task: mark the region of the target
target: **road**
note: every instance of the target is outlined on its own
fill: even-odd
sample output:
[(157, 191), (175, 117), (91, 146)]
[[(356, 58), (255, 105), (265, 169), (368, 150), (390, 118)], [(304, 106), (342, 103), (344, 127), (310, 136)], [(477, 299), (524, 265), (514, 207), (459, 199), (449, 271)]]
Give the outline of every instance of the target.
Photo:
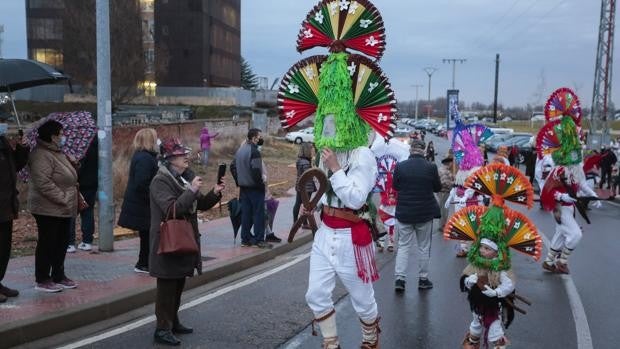
[[(572, 274), (568, 276), (552, 275), (541, 270), (540, 263), (513, 252), (513, 264), (517, 277), (517, 291), (533, 302), (526, 315), (518, 315), (507, 333), (514, 348), (618, 348), (620, 341), (620, 305), (616, 300), (620, 286), (618, 275), (620, 264), (618, 256), (619, 241), (620, 204), (606, 202), (602, 209), (590, 211), (593, 225), (584, 224), (584, 238), (570, 259)], [(195, 334), (182, 336), (183, 348), (269, 348), (300, 349), (320, 347), (320, 338), (311, 336), (310, 323), (313, 317), (303, 300), (307, 284), (309, 244), (294, 252), (240, 274), (186, 293), (183, 302), (188, 308), (182, 311), (180, 316), (183, 323), (194, 327)], [(454, 257), (454, 242), (444, 241), (438, 231), (433, 238), (430, 275), (434, 289), (421, 291), (417, 289), (415, 274), (417, 267), (414, 254), (409, 263), (410, 281), (404, 294), (396, 294), (393, 289), (394, 253), (378, 253), (381, 279), (374, 284), (381, 317), (381, 348), (458, 348), (471, 319), (465, 295), (458, 290), (458, 280), (466, 261)], [(109, 321), (93, 325), (31, 344), (26, 347), (103, 348), (151, 348), (154, 326), (152, 305)], [(345, 291), (339, 284), (335, 292), (339, 330), (343, 349), (358, 347), (361, 335), (358, 321)], [(536, 207), (527, 213), (548, 240), (553, 232), (552, 216)], [(439, 161), (445, 153), (446, 142), (435, 138)]]

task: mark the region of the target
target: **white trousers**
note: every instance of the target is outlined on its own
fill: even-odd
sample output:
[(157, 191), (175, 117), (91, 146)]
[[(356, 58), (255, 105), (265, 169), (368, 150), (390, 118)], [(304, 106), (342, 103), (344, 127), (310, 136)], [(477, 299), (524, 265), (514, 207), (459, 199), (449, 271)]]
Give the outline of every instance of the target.
[(560, 251), (565, 247), (572, 250), (575, 249), (582, 237), (582, 232), (581, 228), (574, 218), (575, 208), (574, 206), (560, 206), (561, 214), (561, 224), (556, 224), (556, 228), (555, 233), (551, 241), (550, 246), (553, 250)]
[[(488, 342), (494, 342), (500, 339), (504, 335), (504, 331), (500, 319), (498, 319), (491, 323), (488, 332)], [(483, 333), (484, 328), (480, 320), (480, 316), (472, 311), (473, 319), (471, 323), (469, 331), (471, 335), (476, 337), (481, 338)]]
[(419, 265), (418, 276), (421, 278), (428, 278), (431, 249), (432, 233), (433, 220), (424, 223), (414, 224), (409, 224), (397, 222), (398, 231), (397, 246), (398, 246), (395, 264), (395, 278), (405, 280), (407, 273), (408, 260), (411, 248), (413, 244), (413, 237), (416, 236), (418, 251), (418, 267)]
[[(351, 232), (350, 228), (342, 229), (331, 229), (322, 223), (315, 235), (311, 253), (310, 262), (309, 283), (306, 298), (307, 303), (317, 318), (324, 316), (334, 308), (332, 293), (336, 283), (336, 275), (338, 276), (350, 295), (352, 305), (361, 320), (367, 323), (371, 323), (377, 318), (378, 312), (372, 283), (365, 283), (358, 277), (353, 245), (351, 238)], [(374, 244), (370, 245), (374, 248)]]

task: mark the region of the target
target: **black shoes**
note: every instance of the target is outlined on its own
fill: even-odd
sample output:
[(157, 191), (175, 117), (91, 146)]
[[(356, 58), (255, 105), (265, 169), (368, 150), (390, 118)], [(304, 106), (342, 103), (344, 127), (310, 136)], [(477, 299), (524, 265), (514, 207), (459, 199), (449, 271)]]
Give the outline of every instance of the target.
[(395, 282), (395, 288), (394, 286), (395, 292), (401, 293), (405, 291), (405, 284), (406, 284), (405, 280), (399, 279), (398, 278)]
[(252, 247), (264, 249), (270, 249), (274, 246), (264, 241), (260, 241), (253, 245), (252, 246)]
[(274, 235), (276, 234), (268, 234), (267, 236), (266, 234), (265, 241), (268, 242), (272, 242), (279, 243), (283, 240)]
[(17, 290), (9, 288), (1, 284), (0, 285), (0, 294), (1, 294), (7, 297), (16, 297), (20, 294), (19, 293)]
[(181, 342), (177, 337), (175, 337), (171, 330), (159, 330), (159, 329), (155, 331), (154, 336), (155, 343), (171, 346), (178, 346), (182, 343)]
[(183, 325), (179, 323), (173, 326), (172, 331), (175, 334), (189, 334), (193, 333), (193, 328), (183, 326)]
[(427, 278), (419, 278), (418, 287), (420, 289), (429, 289), (433, 288), (433, 283)]

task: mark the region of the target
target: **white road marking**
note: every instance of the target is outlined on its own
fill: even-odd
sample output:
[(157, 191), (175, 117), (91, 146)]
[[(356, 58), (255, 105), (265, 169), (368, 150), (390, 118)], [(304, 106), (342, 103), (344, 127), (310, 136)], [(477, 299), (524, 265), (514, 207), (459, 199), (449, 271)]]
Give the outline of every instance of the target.
[[(561, 276), (568, 298), (575, 325), (577, 340), (577, 349), (593, 349), (593, 346), (591, 334), (587, 318), (579, 293), (570, 274), (564, 274)], [(549, 248), (550, 244), (550, 241), (545, 234), (541, 232), (541, 236), (545, 245)]]
[[(182, 305), (179, 310), (185, 310), (196, 306), (223, 295), (256, 282), (286, 269), (306, 259), (310, 256), (310, 252), (296, 256), (293, 260), (282, 265), (229, 286), (225, 287), (189, 302)], [(155, 316), (152, 315), (112, 330), (57, 348), (58, 349), (73, 349), (78, 348), (98, 342), (105, 339), (125, 333), (155, 321)]]
[(603, 202), (613, 206), (620, 207), (620, 204), (612, 201), (603, 201)]

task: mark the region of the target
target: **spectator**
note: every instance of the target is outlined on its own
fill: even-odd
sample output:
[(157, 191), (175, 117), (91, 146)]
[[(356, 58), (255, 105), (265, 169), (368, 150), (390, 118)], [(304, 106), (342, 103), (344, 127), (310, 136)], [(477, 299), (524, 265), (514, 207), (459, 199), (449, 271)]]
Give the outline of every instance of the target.
[[(262, 166), (263, 180), (265, 184), (265, 207), (264, 211), (265, 215), (265, 241), (270, 242), (280, 243), (281, 239), (276, 236), (273, 231), (273, 223), (279, 202), (278, 200), (273, 197), (269, 189), (268, 180), (269, 180), (267, 168), (266, 164), (262, 160)], [(262, 149), (259, 147), (259, 151)]]
[(29, 210), (36, 220), (38, 231), (38, 239), (35, 254), (35, 270), (36, 284), (35, 289), (44, 292), (59, 292), (65, 289), (77, 288), (77, 283), (65, 276), (64, 263), (67, 249), (69, 242), (69, 232), (71, 219), (77, 215), (78, 182), (77, 172), (70, 160), (61, 150), (66, 140), (62, 133), (63, 127), (59, 122), (51, 120), (41, 125), (38, 129), (38, 135), (37, 144), (31, 153), (28, 163), (31, 178), (28, 199)]
[(396, 209), (396, 216), (398, 228), (398, 247), (395, 268), (395, 291), (404, 292), (409, 253), (415, 233), (418, 247), (419, 276), (418, 289), (428, 289), (434, 286), (428, 278), (428, 270), (430, 258), (433, 219), (442, 217), (434, 193), (441, 191), (441, 183), (436, 165), (425, 160), (424, 156), (425, 144), (420, 140), (412, 140), (410, 147), (410, 158), (396, 165), (393, 185), (398, 194)]
[(433, 143), (434, 142), (430, 141), (429, 142), (426, 149), (426, 154), (425, 156), (427, 160), (433, 163), (435, 162), (435, 155), (436, 155)]
[(138, 231), (140, 240), (140, 247), (138, 260), (133, 271), (140, 273), (148, 273), (149, 269), (149, 254), (151, 213), (149, 193), (149, 187), (158, 170), (157, 161), (157, 132), (151, 128), (146, 128), (138, 131), (135, 136), (133, 142), (134, 153), (130, 164), (128, 181), (123, 200), (122, 208), (119, 218), (118, 225), (125, 228)]
[(195, 269), (200, 274), (202, 270), (202, 261), (200, 253), (185, 255), (158, 254), (157, 249), (160, 242), (160, 224), (166, 220), (170, 211), (174, 207), (177, 216), (188, 220), (192, 225), (196, 242), (200, 247), (200, 237), (196, 210), (207, 210), (219, 202), (224, 185), (218, 183), (208, 194), (204, 195), (199, 191), (203, 183), (201, 178), (193, 175), (189, 168), (189, 158), (190, 150), (182, 145), (179, 141), (170, 139), (164, 142), (161, 148), (163, 159), (156, 175), (152, 181), (149, 190), (150, 194), (151, 224), (150, 239), (151, 243), (149, 271), (150, 275), (157, 278), (157, 285), (155, 305), (156, 329), (154, 336), (155, 342), (167, 345), (180, 345), (180, 340), (173, 334), (187, 334), (192, 333), (193, 329), (182, 325), (179, 320), (178, 312), (186, 277), (192, 277)]
[(442, 231), (447, 221), (449, 214), (449, 209), (446, 205), (446, 202), (449, 197), (450, 192), (454, 185), (454, 175), (452, 170), (453, 164), (453, 159), (452, 155), (447, 155), (441, 162), (442, 164), (438, 171), (440, 179), (441, 185), (441, 189), (439, 193), (439, 201), (441, 217), (439, 226), (438, 230)]
[(509, 160), (509, 151), (507, 146), (504, 145), (500, 146), (499, 145), (496, 155), (493, 160), (495, 162), (503, 164), (510, 166), (511, 164)]
[[(262, 131), (254, 128), (248, 131), (246, 142), (242, 145), (236, 153), (231, 170), (236, 178), (236, 182), (240, 188), (240, 198), (242, 217), (241, 237), (242, 241), (241, 246), (247, 247), (252, 246), (262, 248), (271, 248), (272, 246), (264, 241), (265, 215), (265, 184), (263, 174), (263, 168), (261, 155), (258, 147), (263, 145)], [(253, 225), (253, 234), (249, 231)]]
[(615, 154), (608, 148), (603, 147), (601, 153), (602, 157), (600, 162), (601, 172), (601, 179), (599, 185), (599, 189), (602, 189), (605, 182), (607, 182), (607, 189), (612, 189), (612, 169), (613, 165), (617, 162), (617, 158)]
[[(85, 251), (92, 251), (93, 238), (95, 229), (94, 212), (94, 208), (98, 184), (98, 141), (96, 136), (88, 148), (85, 157), (81, 160), (81, 164), (78, 170), (78, 176), (79, 190), (88, 206), (79, 213), (81, 220), (82, 241), (76, 248)], [(70, 227), (69, 245), (67, 249), (68, 254), (76, 251), (75, 243), (76, 239), (76, 219), (71, 220)]]
[(13, 149), (6, 136), (8, 125), (0, 122), (0, 169), (0, 183), (3, 185), (0, 188), (0, 303), (6, 302), (7, 297), (15, 297), (19, 295), (19, 291), (6, 287), (1, 283), (5, 275), (10, 257), (12, 241), (13, 220), (16, 219), (19, 211), (18, 206), (18, 192), (16, 188), (16, 172), (20, 170), (27, 164), (29, 149), (17, 143)]
[(311, 193), (315, 192), (316, 188), (314, 182), (307, 183), (306, 187), (301, 189), (298, 185), (299, 179), (304, 172), (312, 167), (312, 162), (313, 144), (305, 142), (307, 143), (302, 143), (299, 149), (298, 158), (296, 163), (297, 175), (296, 183), (297, 183), (295, 187), (296, 191), (296, 200), (293, 209), (293, 223), (298, 219), (300, 207), (302, 202), (301, 197), (301, 190), (305, 190), (308, 194), (308, 196), (311, 196)]
[(211, 146), (211, 139), (212, 139), (216, 138), (219, 134), (220, 133), (211, 134), (209, 133), (209, 129), (205, 126), (201, 131), (200, 140), (202, 155), (202, 161), (204, 166), (206, 167), (208, 162), (209, 154)]

